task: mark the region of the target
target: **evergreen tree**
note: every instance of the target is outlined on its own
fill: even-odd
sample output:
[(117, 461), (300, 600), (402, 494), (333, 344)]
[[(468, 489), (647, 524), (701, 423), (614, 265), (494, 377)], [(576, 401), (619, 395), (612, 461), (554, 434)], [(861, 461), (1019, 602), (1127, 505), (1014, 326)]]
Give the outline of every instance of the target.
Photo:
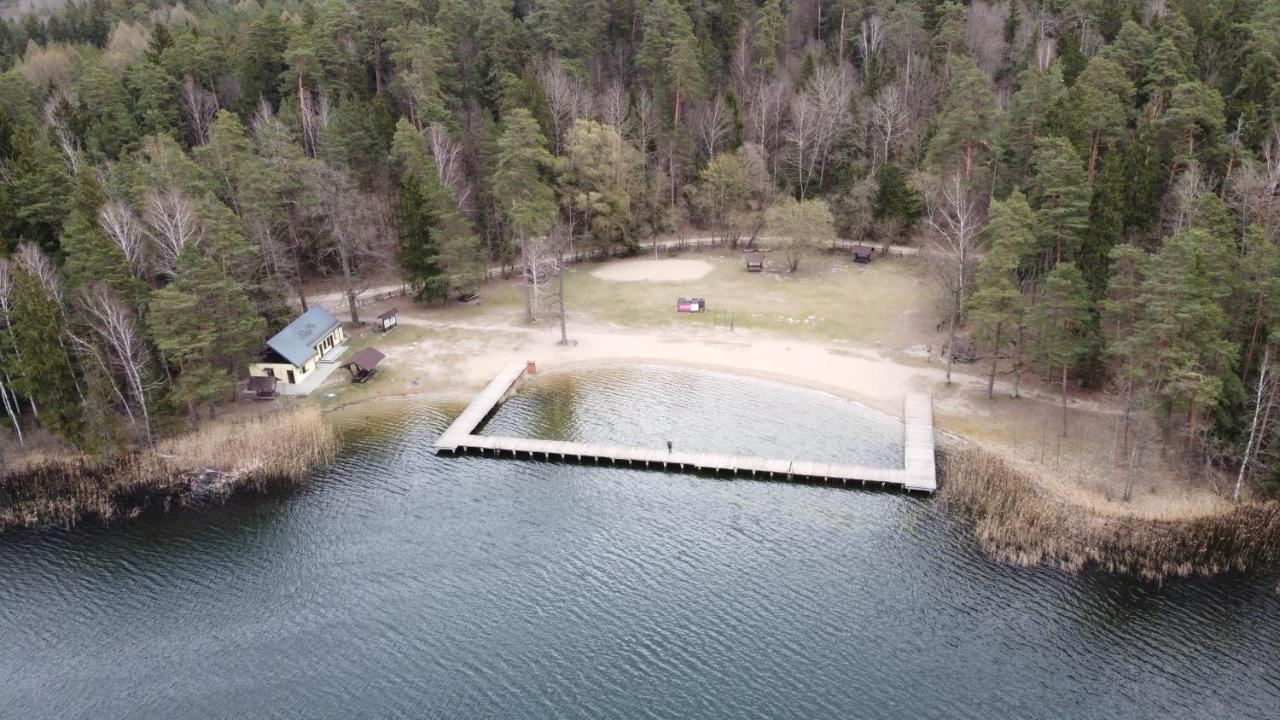
[[(506, 115), (504, 129), (498, 145), (497, 167), (494, 177), (494, 195), (513, 230), (519, 245), (526, 274), (529, 270), (529, 242), (548, 231), (556, 213), (555, 194), (547, 179), (554, 165), (554, 158), (546, 148), (546, 141), (530, 113), (522, 108), (517, 108)], [(526, 278), (525, 288), (526, 322), (534, 322), (532, 287)]]
[(1005, 201), (996, 200), (991, 203), (987, 228), (988, 249), (978, 268), (975, 279), (975, 289), (968, 301), (970, 320), (973, 324), (975, 341), (990, 352), (990, 369), (988, 378), (987, 397), (992, 398), (998, 363), (1004, 349), (1016, 338), (1014, 331), (1026, 310), (1026, 300), (1019, 285), (1018, 271), (1021, 264), (1034, 250), (1034, 214), (1024, 196), (1017, 190)]
[(401, 180), (395, 207), (395, 222), (399, 239), (398, 260), (411, 286), (415, 288), (415, 297), (419, 300), (440, 300), (447, 296), (449, 283), (433, 233), (433, 227), (436, 222), (431, 200), (422, 188), (423, 183), (417, 175), (408, 175)]
[(1088, 225), (1089, 193), (1087, 179), (1079, 156), (1070, 142), (1063, 137), (1044, 137), (1037, 139), (1032, 159), (1033, 175), (1031, 182), (1032, 196), (1037, 212), (1037, 239), (1046, 257), (1046, 268), (1066, 257), (1076, 258)]
[(1033, 311), (1033, 324), (1035, 331), (1035, 342), (1032, 349), (1032, 356), (1035, 363), (1045, 375), (1060, 374), (1062, 419), (1061, 435), (1066, 436), (1068, 425), (1067, 399), (1068, 393), (1068, 372), (1082, 358), (1088, 347), (1089, 307), (1086, 284), (1082, 275), (1072, 262), (1059, 262), (1046, 277), (1041, 296)]
[(990, 168), (998, 154), (998, 142), (1001, 114), (990, 88), (989, 78), (968, 57), (959, 57), (953, 60), (951, 82), (944, 108), (938, 117), (936, 131), (929, 148), (927, 163), (941, 176), (960, 169), (966, 182), (973, 183), (976, 175), (986, 168)]
[(1095, 57), (1090, 61), (1065, 97), (1065, 105), (1061, 111), (1064, 118), (1063, 126), (1079, 152), (1087, 158), (1087, 174), (1090, 184), (1094, 182), (1099, 161), (1104, 150), (1119, 143), (1124, 139), (1135, 88), (1122, 67), (1105, 58)]
[(1037, 138), (1049, 131), (1054, 110), (1065, 91), (1059, 67), (1054, 65), (1043, 71), (1033, 67), (1025, 70), (1019, 75), (1019, 87), (1010, 100), (1004, 144), (1004, 164), (1012, 177), (1012, 185), (1024, 184), (1030, 172), (1031, 158)]
[(12, 309), (8, 317), (8, 328), (0, 337), (6, 374), (18, 395), (28, 398), (43, 427), (73, 443), (81, 443), (85, 432), (75, 371), (61, 340), (65, 331), (65, 319), (57, 301), (49, 295), (44, 285), (24, 268), (15, 263), (11, 265), (12, 281), (9, 302)]
[(752, 40), (755, 68), (763, 76), (772, 76), (777, 68), (779, 58), (783, 52), (786, 30), (782, 13), (780, 0), (766, 0), (757, 12)]

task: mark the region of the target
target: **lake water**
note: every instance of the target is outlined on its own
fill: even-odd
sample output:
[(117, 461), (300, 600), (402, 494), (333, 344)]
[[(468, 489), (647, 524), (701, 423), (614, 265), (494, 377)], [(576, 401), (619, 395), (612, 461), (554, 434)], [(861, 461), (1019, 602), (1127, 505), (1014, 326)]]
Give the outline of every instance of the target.
[[(929, 500), (892, 493), (482, 458), (437, 458), (429, 444), (460, 408), (406, 400), (389, 413), (352, 419), (352, 438), (339, 461), (302, 489), (281, 497), (239, 499), (221, 507), (151, 516), (118, 527), (0, 535), (0, 718), (999, 718), (1275, 718), (1280, 707), (1280, 602), (1276, 574), (1171, 582), (1161, 588), (1104, 576), (1006, 568), (984, 560), (958, 522)], [(503, 407), (485, 431), (657, 446), (670, 438), (679, 449), (812, 455), (816, 460), (899, 463), (901, 424), (831, 396), (760, 381), (656, 367), (540, 379)]]

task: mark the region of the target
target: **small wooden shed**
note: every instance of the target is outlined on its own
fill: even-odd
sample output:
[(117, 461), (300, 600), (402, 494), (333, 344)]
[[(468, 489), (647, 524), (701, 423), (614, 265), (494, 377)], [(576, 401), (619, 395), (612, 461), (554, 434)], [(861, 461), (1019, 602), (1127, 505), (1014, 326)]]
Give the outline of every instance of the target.
[(748, 253), (745, 255), (746, 268), (748, 272), (760, 272), (764, 270), (765, 257), (764, 253), (756, 251)]
[(359, 351), (348, 361), (340, 365), (350, 373), (352, 383), (363, 383), (377, 374), (379, 362), (386, 356), (377, 349), (370, 347)]
[(875, 248), (871, 246), (858, 244), (852, 247), (851, 252), (854, 262), (862, 264), (870, 263), (875, 252)]
[(397, 308), (393, 307), (377, 317), (382, 332), (386, 332), (398, 326), (397, 318)]

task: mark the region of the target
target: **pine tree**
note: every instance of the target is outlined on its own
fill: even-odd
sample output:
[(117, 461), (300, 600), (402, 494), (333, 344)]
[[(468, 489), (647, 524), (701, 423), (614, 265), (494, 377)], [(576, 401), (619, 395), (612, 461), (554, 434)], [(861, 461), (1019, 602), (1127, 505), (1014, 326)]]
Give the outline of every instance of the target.
[[(521, 107), (508, 113), (505, 119), (503, 132), (498, 144), (497, 166), (493, 182), (494, 196), (511, 226), (518, 241), (526, 276), (529, 272), (529, 244), (533, 239), (546, 233), (555, 217), (557, 208), (553, 189), (547, 179), (555, 160), (546, 148), (546, 141), (530, 113)], [(526, 277), (525, 290), (526, 322), (534, 322), (532, 286)]]
[(139, 303), (145, 295), (145, 287), (135, 279), (129, 260), (120, 248), (104, 233), (99, 224), (99, 210), (107, 201), (97, 177), (97, 172), (86, 163), (74, 179), (75, 188), (71, 210), (60, 237), (60, 245), (65, 257), (63, 268), (68, 284), (72, 288), (84, 287), (97, 282), (104, 282), (133, 305)]
[[(1187, 408), (1193, 437), (1197, 417), (1217, 404), (1223, 385), (1222, 377), (1232, 369), (1238, 349), (1224, 336), (1227, 323), (1218, 292), (1213, 286), (1202, 248), (1213, 241), (1203, 230), (1185, 230), (1165, 239), (1160, 251), (1151, 258), (1138, 301), (1142, 309), (1142, 318), (1121, 349), (1140, 364), (1138, 369), (1146, 390), (1162, 405), (1171, 421), (1176, 408)], [(1172, 431), (1172, 423), (1166, 420), (1166, 432)]]
[(772, 77), (777, 67), (779, 58), (784, 51), (785, 29), (780, 0), (766, 0), (757, 13), (752, 40), (756, 70), (764, 77)]
[(1087, 174), (1090, 185), (1094, 182), (1100, 158), (1106, 149), (1124, 140), (1135, 88), (1122, 67), (1105, 58), (1097, 57), (1091, 59), (1065, 97), (1062, 113), (1067, 133), (1079, 152), (1087, 158)]
[(988, 249), (979, 266), (975, 278), (975, 289), (968, 301), (969, 318), (973, 325), (975, 342), (989, 350), (991, 363), (988, 378), (987, 397), (992, 399), (997, 368), (1001, 354), (1015, 337), (1014, 330), (1026, 311), (1026, 299), (1019, 285), (1018, 272), (1020, 265), (1034, 250), (1034, 214), (1023, 195), (1016, 190), (1008, 199), (991, 203), (987, 228)]
[[(468, 293), (483, 276), (485, 268), (481, 243), (470, 220), (462, 213), (453, 191), (441, 182), (437, 164), (423, 136), (408, 121), (400, 119), (390, 153), (395, 160), (401, 177), (401, 187), (397, 193), (397, 226), (401, 243), (399, 254), (401, 265), (421, 290), (420, 299), (445, 297), (452, 288)], [(407, 207), (408, 202), (418, 203), (416, 208)]]
[(1122, 456), (1127, 454), (1135, 389), (1144, 382), (1144, 365), (1135, 354), (1140, 348), (1138, 344), (1132, 341), (1133, 335), (1142, 319), (1144, 310), (1141, 303), (1144, 280), (1148, 271), (1148, 257), (1144, 251), (1132, 245), (1117, 245), (1110, 252), (1109, 261), (1111, 272), (1105, 298), (1101, 304), (1101, 329), (1106, 345), (1106, 352), (1111, 359), (1119, 364), (1117, 375), (1125, 394), (1125, 403)]
[(43, 427), (74, 443), (81, 443), (85, 432), (74, 367), (61, 341), (65, 328), (64, 316), (57, 302), (48, 293), (44, 285), (17, 263), (11, 265), (12, 281), (9, 302), (12, 309), (8, 317), (8, 328), (0, 337), (7, 374), (16, 393), (29, 399)]
[(1038, 139), (1032, 158), (1033, 176), (1031, 180), (1032, 198), (1037, 211), (1037, 239), (1046, 257), (1046, 267), (1077, 255), (1088, 227), (1089, 189), (1080, 157), (1070, 142), (1063, 137), (1043, 137)]
[(988, 76), (967, 57), (957, 57), (952, 64), (951, 82), (944, 108), (938, 117), (936, 132), (930, 145), (927, 162), (940, 177), (960, 168), (966, 183), (974, 184), (977, 173), (992, 166), (995, 158), (999, 156), (998, 143), (1002, 114), (991, 91)]
[(1058, 66), (1054, 65), (1043, 71), (1033, 67), (1025, 70), (1019, 75), (1019, 87), (1010, 100), (1004, 146), (1004, 165), (1012, 176), (1011, 185), (1022, 185), (1030, 172), (1030, 165), (1036, 139), (1047, 132), (1056, 106), (1066, 90)]
[(1078, 269), (1072, 262), (1059, 262), (1047, 276), (1040, 298), (1034, 309), (1033, 326), (1035, 330), (1035, 341), (1031, 352), (1035, 363), (1045, 375), (1060, 373), (1062, 420), (1061, 434), (1066, 437), (1068, 424), (1067, 398), (1068, 394), (1068, 372), (1082, 358), (1088, 347), (1089, 307), (1086, 283)]
[(442, 266), (440, 253), (433, 235), (433, 227), (436, 222), (431, 200), (422, 188), (423, 182), (417, 175), (408, 175), (400, 181), (395, 208), (395, 222), (399, 239), (398, 260), (411, 286), (415, 288), (415, 297), (419, 300), (440, 300), (448, 295), (448, 278)]

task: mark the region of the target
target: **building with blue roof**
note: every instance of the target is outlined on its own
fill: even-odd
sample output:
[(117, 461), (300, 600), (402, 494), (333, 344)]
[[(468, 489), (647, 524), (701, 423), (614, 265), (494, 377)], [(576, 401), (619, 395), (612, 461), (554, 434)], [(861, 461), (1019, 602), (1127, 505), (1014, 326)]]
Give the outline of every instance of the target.
[(343, 343), (345, 336), (340, 322), (326, 310), (318, 306), (313, 306), (268, 340), (259, 362), (249, 365), (250, 377), (274, 377), (279, 382), (290, 384), (300, 384), (315, 371), (321, 359), (329, 352)]

